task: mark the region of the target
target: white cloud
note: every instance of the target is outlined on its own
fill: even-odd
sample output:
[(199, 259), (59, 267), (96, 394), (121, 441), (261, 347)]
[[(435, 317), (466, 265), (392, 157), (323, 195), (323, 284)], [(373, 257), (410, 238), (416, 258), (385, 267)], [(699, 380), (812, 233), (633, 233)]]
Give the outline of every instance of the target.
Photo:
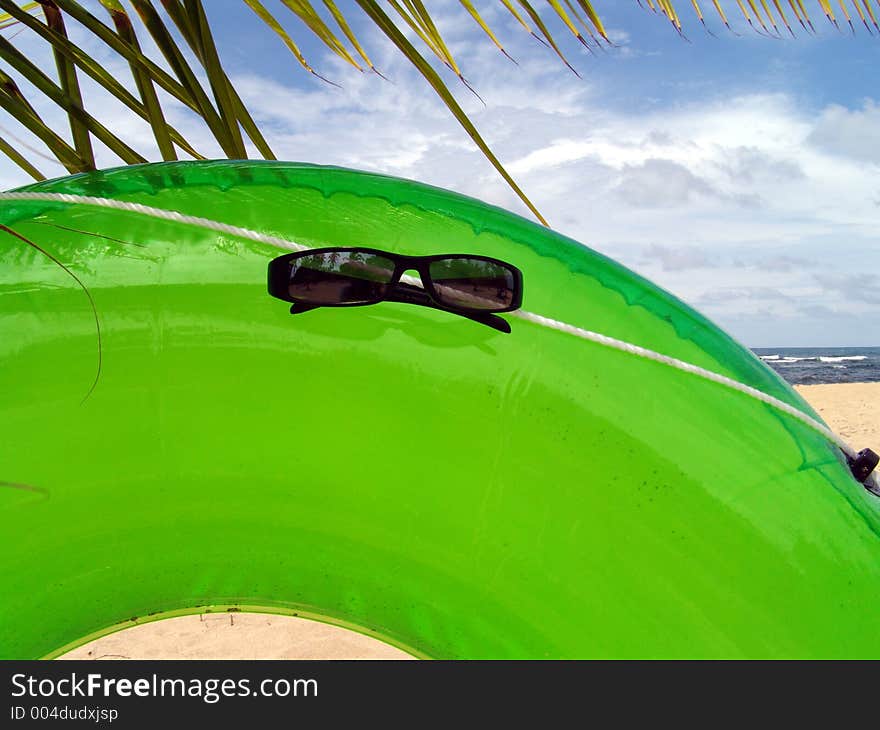
[(880, 163), (880, 108), (874, 100), (866, 99), (861, 108), (851, 109), (835, 104), (823, 110), (809, 136), (809, 142), (821, 149), (833, 154), (851, 158), (860, 161), (868, 160), (875, 163)]
[(703, 247), (685, 246), (670, 247), (657, 244), (651, 244), (645, 248), (640, 264), (647, 266), (655, 266), (658, 262), (664, 271), (682, 271), (700, 269), (714, 268), (718, 266), (718, 262), (714, 261), (709, 250)]
[(650, 158), (637, 164), (624, 166), (613, 191), (629, 206), (639, 208), (669, 207), (687, 204), (698, 200), (702, 197), (713, 197), (718, 195), (718, 191), (704, 179), (697, 176), (684, 165), (668, 159)]

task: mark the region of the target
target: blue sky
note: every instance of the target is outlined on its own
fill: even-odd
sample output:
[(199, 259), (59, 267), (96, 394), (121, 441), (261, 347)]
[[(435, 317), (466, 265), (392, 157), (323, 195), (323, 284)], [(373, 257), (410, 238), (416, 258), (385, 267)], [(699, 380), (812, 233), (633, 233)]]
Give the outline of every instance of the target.
[[(876, 87), (880, 37), (838, 32), (825, 21), (815, 0), (806, 1), (820, 36), (810, 37), (797, 28), (798, 40), (771, 40), (751, 33), (732, 2), (722, 2), (741, 38), (726, 32), (703, 2), (715, 38), (705, 34), (685, 0), (677, 2), (690, 42), (680, 39), (663, 18), (639, 7), (635, 0), (595, 0), (617, 48), (592, 56), (555, 24), (564, 51), (583, 77), (578, 79), (491, 0), (476, 2), (520, 66), (505, 60), (454, 0), (427, 0), (464, 73), (486, 102), (484, 107), (448, 73), (446, 79), (493, 149), (556, 229), (627, 264), (705, 313), (749, 346), (813, 346), (880, 345), (880, 104)], [(303, 33), (298, 21), (275, 0), (265, 2), (296, 37), (313, 66), (343, 88), (326, 85), (303, 71), (280, 41), (269, 35), (241, 0), (212, 0), (206, 3), (226, 66), (279, 157), (380, 171), (450, 188), (528, 214), (421, 79), (364, 19), (351, 0), (341, 1), (374, 61), (392, 82), (351, 70)], [(148, 129), (114, 102), (87, 88), (90, 107), (123, 131), (149, 156), (157, 153)], [(203, 138), (200, 123), (169, 99), (168, 116), (192, 141)], [(128, 79), (127, 68), (74, 26), (71, 33)], [(14, 167), (0, 162), (0, 184), (7, 188), (26, 181)], [(23, 33), (15, 40), (35, 56), (45, 52)], [(61, 127), (63, 120), (47, 105), (40, 108)], [(54, 176), (64, 172), (41, 160), (44, 173)], [(114, 165), (112, 155), (103, 152), (100, 162)], [(216, 155), (218, 150), (207, 142), (201, 150)], [(0, 116), (1, 125), (12, 130), (14, 123)]]

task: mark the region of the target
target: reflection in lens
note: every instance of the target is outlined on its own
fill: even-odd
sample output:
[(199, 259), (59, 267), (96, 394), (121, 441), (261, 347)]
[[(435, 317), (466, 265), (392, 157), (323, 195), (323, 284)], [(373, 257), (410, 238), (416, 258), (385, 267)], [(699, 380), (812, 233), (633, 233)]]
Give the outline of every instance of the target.
[(451, 258), (434, 261), (430, 264), (429, 271), (437, 296), (445, 306), (461, 308), (499, 311), (510, 307), (514, 298), (514, 276), (512, 271), (497, 263), (480, 259), (464, 258)]
[(324, 305), (333, 304), (348, 304), (377, 302), (385, 297), (394, 272), (394, 262), (387, 258), (370, 253), (353, 251), (332, 251), (298, 258), (291, 261), (289, 292), (290, 296), (305, 302)]

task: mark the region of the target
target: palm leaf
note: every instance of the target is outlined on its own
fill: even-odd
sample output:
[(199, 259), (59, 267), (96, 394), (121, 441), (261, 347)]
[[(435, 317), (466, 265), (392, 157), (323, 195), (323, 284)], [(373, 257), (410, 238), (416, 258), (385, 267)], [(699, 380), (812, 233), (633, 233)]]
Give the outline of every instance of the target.
[[(78, 102), (69, 96), (24, 55), (13, 46), (7, 39), (0, 37), (0, 58), (8, 63), (61, 108), (71, 117), (84, 126), (127, 164), (138, 164), (148, 161), (108, 129), (103, 124), (86, 112)], [(94, 169), (94, 162), (82, 157), (81, 151), (77, 149), (77, 157), (83, 161), (86, 169)]]
[(0, 71), (0, 106), (24, 127), (43, 142), (49, 150), (70, 173), (82, 172), (88, 169), (87, 164), (77, 156), (76, 151), (71, 147), (44, 122), (25, 98), (13, 80), (5, 72)]
[[(143, 66), (150, 75), (152, 79), (168, 92), (195, 111), (199, 111), (188, 90), (163, 69), (146, 56), (122, 41), (115, 32), (82, 7), (76, 0), (55, 0), (56, 4), (66, 13), (103, 41), (114, 51), (130, 62), (136, 63)], [(145, 4), (150, 5), (150, 0), (130, 0), (137, 11), (138, 4)]]
[(546, 225), (548, 223), (507, 172), (484, 141), (435, 71), (410, 43), (374, 0), (355, 0), (375, 23), (414, 65), (451, 110), (453, 114), (475, 143), (505, 180), (540, 221)]
[(873, 25), (876, 31), (880, 33), (880, 26), (878, 26), (877, 19), (873, 10), (868, 0), (862, 0), (864, 5), (865, 9), (870, 17)]
[[(7, 13), (0, 13), (0, 30), (3, 30), (16, 24), (17, 20), (12, 16)], [(30, 12), (39, 8), (41, 3), (37, 2), (31, 2), (24, 5), (19, 9), (25, 12)]]
[(165, 79), (151, 73), (151, 77), (163, 86), (167, 91), (171, 91), (171, 84), (178, 91), (174, 95), (201, 116), (216, 140), (226, 154), (231, 157), (235, 155), (232, 142), (228, 135), (226, 126), (211, 102), (159, 14), (149, 0), (132, 0), (132, 4), (160, 51), (180, 81), (175, 81), (169, 77)]
[(274, 32), (279, 36), (303, 68), (304, 68), (310, 73), (326, 81), (324, 77), (316, 72), (308, 62), (300, 50), (298, 46), (284, 28), (259, 0), (244, 0), (245, 4), (252, 9), (263, 22)]
[[(0, 0), (0, 7), (10, 9), (9, 15), (51, 43), (54, 49), (65, 55), (82, 70), (90, 76), (100, 85), (133, 111), (146, 120), (151, 121), (150, 116), (141, 103), (123, 87), (121, 83), (90, 56), (71, 43), (67, 38), (60, 36), (47, 26), (25, 13), (10, 0)], [(172, 140), (189, 154), (195, 157), (200, 156), (175, 129), (169, 126), (168, 130)], [(132, 62), (132, 67), (143, 70), (139, 64)]]
[(544, 45), (547, 43), (536, 33), (522, 16), (516, 9), (511, 0), (501, 0), (501, 2), (504, 6), (523, 28), (534, 38)]
[(282, 0), (285, 6), (298, 16), (314, 35), (322, 41), (326, 47), (358, 70), (363, 70), (349, 52), (327, 25), (311, 4), (306, 0)]
[[(67, 56), (56, 48), (53, 48), (55, 60), (62, 91), (76, 106), (83, 108), (83, 101), (76, 72), (76, 67)], [(76, 114), (69, 114), (69, 120), (75, 149), (80, 157), (90, 166), (95, 166), (95, 161), (88, 128)], [(40, 2), (46, 21), (46, 25), (61, 37), (67, 38), (66, 30), (63, 17), (57, 5), (49, 0), (43, 0)]]
[[(264, 158), (275, 159), (272, 150), (226, 73), (202, 0), (97, 0), (110, 16), (112, 27), (93, 16), (78, 0), (39, 0), (35, 2), (0, 0), (0, 31), (15, 24), (24, 26), (50, 46), (55, 62), (55, 80), (17, 48), (12, 40), (0, 36), (0, 61), (27, 80), (35, 93), (53, 104), (68, 117), (70, 140), (46, 124), (7, 72), (0, 70), (0, 107), (45, 146), (50, 156), (72, 172), (94, 169), (93, 137), (129, 164), (146, 159), (89, 112), (80, 87), (80, 73), (85, 75), (151, 125), (161, 159), (176, 160), (178, 150), (196, 159), (201, 155), (167, 120), (160, 103), (159, 89), (199, 116), (226, 156), (236, 158), (247, 156), (248, 140)], [(469, 88), (464, 76), (425, 0), (386, 0), (397, 20), (383, 10), (377, 0), (357, 0), (347, 7), (359, 8), (393, 47), (407, 59), (430, 86), (481, 152), (535, 215), (544, 220), (493, 153), (432, 65), (409, 41), (400, 28), (408, 28), (439, 63), (449, 68)], [(611, 44), (600, 17), (590, 0), (548, 0), (540, 4), (526, 0), (498, 0), (512, 18), (576, 73), (555, 33), (570, 33), (590, 52), (603, 41)], [(709, 29), (707, 13), (714, 13), (725, 27), (735, 33), (725, 7), (738, 9), (745, 23), (762, 35), (780, 37), (780, 25), (793, 37), (795, 20), (806, 31), (816, 33), (804, 0), (711, 0), (711, 6), (698, 0), (644, 0), (648, 8), (682, 34), (686, 24), (676, 6), (689, 5), (698, 23)], [(361, 63), (378, 73), (350, 23), (334, 0), (322, 0), (323, 16), (312, 0), (279, 0), (300, 27), (348, 65), (363, 71)], [(127, 62), (136, 94), (67, 36), (65, 15)], [(300, 43), (267, 7), (264, 0), (240, 0), (251, 9), (269, 34), (279, 37), (305, 71), (318, 75), (302, 54)], [(0, 152), (35, 180), (44, 177), (28, 158), (27, 152), (43, 155), (9, 133), (0, 138)], [(460, 0), (455, 8), (476, 22), (489, 41), (507, 55), (497, 28), (491, 27), (472, 0)], [(170, 73), (143, 52), (127, 2), (169, 66)], [(871, 0), (849, 0), (856, 14), (870, 34), (872, 26), (880, 32)], [(831, 25), (839, 24), (830, 0), (814, 0)], [(855, 23), (844, 0), (838, 0), (841, 14), (855, 32)], [(186, 59), (191, 53), (204, 73), (197, 73)], [(45, 23), (33, 14), (41, 9)], [(211, 12), (220, 4), (210, 3)]]
[(596, 30), (605, 40), (610, 42), (608, 36), (599, 16), (598, 16), (589, 0), (578, 0), (579, 3)]
[(544, 38), (562, 61), (575, 75), (580, 76), (573, 66), (568, 61), (559, 48), (549, 30), (539, 14), (527, 0), (518, 0), (519, 3), (540, 30)]
[(371, 70), (381, 76), (365, 51), (358, 40), (347, 21), (333, 0), (324, 0), (324, 5), (333, 17), (342, 33), (348, 40), (348, 41)]
[(341, 13), (333, 0), (323, 0), (325, 6), (329, 11), (333, 17), (335, 22), (363, 60), (370, 68), (374, 72), (381, 76), (367, 54), (362, 47), (342, 13)]
[(576, 20), (579, 25), (583, 28), (597, 46), (601, 45), (595, 34), (594, 29), (595, 26), (591, 27), (590, 21), (585, 19), (572, 0), (565, 0), (565, 3), (572, 15)]
[(447, 67), (454, 68), (449, 59), (444, 57), (442, 50), (436, 44), (434, 40), (426, 33), (424, 29), (415, 17), (396, 0), (388, 0), (388, 3), (421, 40), (428, 46), (437, 58), (441, 60)]
[(502, 53), (511, 60), (514, 60), (507, 52), (493, 31), (485, 22), (480, 14), (469, 0), (459, 0), (462, 5)]
[[(135, 63), (130, 63), (130, 68), (144, 108), (146, 112), (146, 118), (150, 122), (162, 159), (168, 161), (177, 159), (169, 129), (163, 113), (152, 81), (148, 73)], [(136, 51), (140, 51), (140, 46), (131, 21), (122, 4), (117, 0), (99, 0), (111, 16), (120, 39)]]
[(586, 41), (578, 28), (569, 16), (558, 0), (547, 0), (562, 21), (563, 23), (577, 39), (584, 46), (589, 49), (589, 45)]
[(203, 8), (198, 0), (161, 0), (163, 6), (205, 71), (216, 102), (220, 121), (226, 127), (227, 154), (234, 158), (243, 158), (247, 157), (237, 115), (234, 110), (229, 89), (230, 84), (225, 74), (210, 33), (207, 28), (207, 22)]
[(25, 172), (37, 181), (41, 181), (47, 178), (3, 138), (0, 136), (0, 153), (5, 155)]

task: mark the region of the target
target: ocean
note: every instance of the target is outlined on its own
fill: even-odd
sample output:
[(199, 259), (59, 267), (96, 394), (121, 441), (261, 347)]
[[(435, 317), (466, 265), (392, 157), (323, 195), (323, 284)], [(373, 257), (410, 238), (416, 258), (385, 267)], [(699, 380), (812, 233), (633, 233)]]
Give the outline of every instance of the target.
[(766, 363), (791, 384), (816, 384), (827, 383), (872, 382), (880, 381), (880, 346), (867, 348), (754, 348), (753, 351)]

